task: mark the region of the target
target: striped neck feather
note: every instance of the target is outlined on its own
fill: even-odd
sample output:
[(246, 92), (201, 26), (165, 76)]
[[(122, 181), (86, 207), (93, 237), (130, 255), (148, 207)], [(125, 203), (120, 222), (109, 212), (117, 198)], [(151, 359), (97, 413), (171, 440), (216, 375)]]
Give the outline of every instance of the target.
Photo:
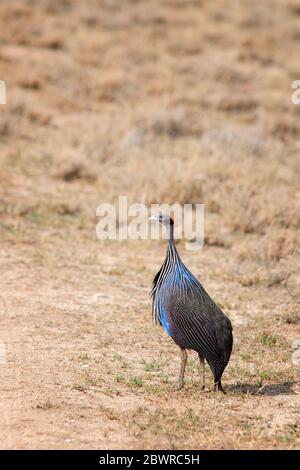
[(169, 242), (167, 251), (165, 259), (163, 264), (160, 270), (154, 280), (152, 289), (151, 293), (152, 297), (158, 289), (166, 282), (169, 284), (169, 287), (174, 287), (188, 291), (186, 290), (198, 291), (200, 286), (198, 281), (193, 275), (187, 268), (182, 261), (175, 246), (174, 241), (171, 239)]

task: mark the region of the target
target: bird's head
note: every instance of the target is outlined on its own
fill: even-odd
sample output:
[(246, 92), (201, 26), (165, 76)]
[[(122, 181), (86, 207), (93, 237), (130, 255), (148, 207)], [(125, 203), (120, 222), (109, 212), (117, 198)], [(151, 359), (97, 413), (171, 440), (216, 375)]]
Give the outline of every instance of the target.
[(151, 216), (149, 219), (150, 222), (158, 222), (163, 225), (167, 227), (173, 226), (174, 225), (174, 221), (169, 215), (164, 213), (159, 213), (161, 214)]

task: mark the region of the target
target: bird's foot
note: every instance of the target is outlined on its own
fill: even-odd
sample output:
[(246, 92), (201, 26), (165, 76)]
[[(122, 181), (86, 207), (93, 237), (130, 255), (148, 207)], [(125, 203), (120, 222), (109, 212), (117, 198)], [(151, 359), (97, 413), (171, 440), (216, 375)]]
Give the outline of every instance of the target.
[(226, 393), (222, 386), (220, 382), (218, 382), (214, 384), (214, 391), (224, 393), (222, 394), (226, 394)]
[(183, 389), (184, 383), (183, 385), (183, 381), (180, 381), (177, 386), (176, 390), (178, 391), (182, 389)]

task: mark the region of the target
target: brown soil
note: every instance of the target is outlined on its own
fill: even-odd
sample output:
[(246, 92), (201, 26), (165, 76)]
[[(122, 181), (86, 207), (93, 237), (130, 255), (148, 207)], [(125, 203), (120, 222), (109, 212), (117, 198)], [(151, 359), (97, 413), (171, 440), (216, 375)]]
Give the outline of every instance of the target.
[[(0, 341), (6, 344), (6, 364), (0, 365), (1, 449), (59, 448), (185, 448), (300, 448), (299, 366), (292, 364), (292, 342), (300, 337), (299, 290), (299, 182), (300, 106), (291, 105), (291, 83), (299, 77), (300, 6), (294, 0), (227, 2), (164, 0), (153, 2), (142, 0), (89, 0), (11, 1), (0, 4), (0, 78), (7, 83), (7, 105), (0, 105), (0, 252), (1, 274)], [(197, 356), (190, 352), (184, 391), (175, 391), (179, 365), (178, 347), (161, 331), (151, 325), (149, 294), (150, 284), (164, 257), (164, 241), (101, 242), (95, 237), (96, 207), (101, 202), (115, 202), (119, 194), (127, 195), (130, 202), (205, 202), (206, 242), (201, 252), (185, 252), (183, 242), (178, 247), (185, 262), (232, 320), (235, 340), (234, 351), (223, 379), (227, 395), (199, 391)], [(213, 379), (207, 369), (209, 389)]]

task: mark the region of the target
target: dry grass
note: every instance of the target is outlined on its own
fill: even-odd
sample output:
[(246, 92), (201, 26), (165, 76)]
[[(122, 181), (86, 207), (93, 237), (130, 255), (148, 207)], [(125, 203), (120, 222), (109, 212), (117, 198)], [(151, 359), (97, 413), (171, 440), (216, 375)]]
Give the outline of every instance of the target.
[[(299, 317), (299, 198), (300, 108), (290, 104), (291, 86), (298, 73), (299, 8), (294, 1), (230, 2), (226, 8), (217, 2), (158, 0), (155, 8), (147, 1), (89, 0), (88, 7), (78, 0), (15, 1), (0, 3), (0, 22), (7, 26), (0, 30), (0, 79), (6, 80), (8, 104), (0, 107), (0, 148), (1, 320), (0, 339), (7, 344), (7, 367), (1, 366), (1, 448), (299, 448), (299, 367), (291, 362), (293, 340), (300, 338)], [(101, 201), (115, 201), (120, 194), (128, 195), (131, 202), (205, 202), (205, 248), (199, 253), (184, 252), (184, 244), (179, 244), (182, 257), (233, 321), (235, 340), (233, 356), (224, 376), (226, 397), (199, 391), (196, 357), (190, 353), (186, 387), (181, 393), (175, 390), (179, 359), (176, 347), (163, 333), (151, 327), (148, 289), (164, 255), (165, 244), (154, 242), (99, 242), (95, 236), (95, 209)]]

